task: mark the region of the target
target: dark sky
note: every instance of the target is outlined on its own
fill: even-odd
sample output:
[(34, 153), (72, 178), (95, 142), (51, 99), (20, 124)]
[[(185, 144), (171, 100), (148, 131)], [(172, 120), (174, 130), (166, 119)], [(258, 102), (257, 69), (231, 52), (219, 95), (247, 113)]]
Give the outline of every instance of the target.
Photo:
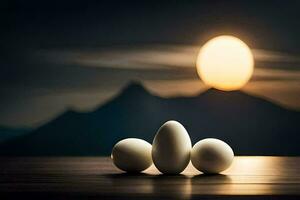
[[(189, 45), (200, 46), (209, 39), (217, 35), (228, 34), (236, 36), (248, 44), (251, 48), (296, 55), (300, 55), (300, 1), (217, 1), (213, 0), (205, 1), (66, 1), (32, 1), (28, 0), (18, 1), (11, 0), (1, 2), (0, 11), (1, 32), (0, 37), (0, 124), (8, 125), (21, 124), (34, 124), (40, 122), (39, 118), (48, 119), (50, 115), (54, 116), (70, 105), (79, 105), (91, 96), (81, 96), (83, 87), (90, 94), (104, 89), (109, 92), (115, 83), (118, 87), (132, 77), (153, 78), (153, 74), (157, 74), (157, 79), (164, 78), (168, 75), (160, 76), (163, 72), (147, 74), (140, 71), (108, 69), (91, 69), (80, 66), (67, 64), (65, 60), (74, 57), (74, 50), (107, 49), (123, 46), (129, 47), (139, 45)], [(98, 96), (94, 96), (94, 103), (103, 94), (99, 92)], [(71, 95), (61, 98), (61, 94), (66, 95), (66, 90)], [(144, 55), (141, 58), (149, 59), (149, 54)], [(137, 49), (132, 56), (140, 55)], [(172, 79), (178, 79), (177, 75), (173, 73)], [(298, 65), (292, 69), (300, 71)], [(58, 64), (61, 58), (64, 62)], [(291, 72), (286, 72), (287, 77)], [(121, 54), (126, 55), (126, 51)]]
[(23, 1), (10, 1), (1, 5), (2, 37), (1, 47), (17, 49), (25, 48), (84, 46), (89, 46), (136, 43), (193, 43), (199, 41), (206, 40), (213, 35), (236, 33), (234, 34), (246, 42), (250, 42), (250, 47), (299, 52), (300, 38), (299, 40), (300, 30), (299, 22), (300, 16), (300, 1), (217, 1), (213, 0), (205, 1), (118, 1)]

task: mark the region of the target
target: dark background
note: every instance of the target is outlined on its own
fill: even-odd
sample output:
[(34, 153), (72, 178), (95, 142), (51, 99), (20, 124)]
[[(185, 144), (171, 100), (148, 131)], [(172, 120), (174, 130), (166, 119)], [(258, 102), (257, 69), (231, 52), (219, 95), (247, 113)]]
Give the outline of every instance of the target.
[(299, 52), (299, 1), (217, 1), (210, 1), (41, 1), (4, 1), (1, 6), (1, 13), (2, 29), (1, 33), (3, 53), (8, 53), (8, 49), (14, 51), (16, 56), (18, 50), (34, 48), (89, 46), (136, 43), (191, 43), (205, 41), (214, 35), (227, 34), (235, 34), (252, 47), (288, 51)]
[[(141, 137), (151, 142), (155, 132), (164, 121), (171, 119), (179, 120), (186, 126), (194, 141), (207, 137), (216, 137), (224, 140), (233, 146), (237, 153), (243, 155), (300, 155), (299, 140), (300, 77), (299, 72), (300, 36), (300, 1), (209, 1), (2, 1), (0, 7), (0, 20), (1, 24), (0, 43), (0, 112), (1, 155), (108, 155), (113, 144), (120, 139), (127, 137)], [(160, 81), (181, 81), (176, 87), (188, 81), (197, 81), (203, 85), (197, 76), (195, 69), (192, 65), (184, 69), (168, 66), (158, 65), (150, 69), (143, 62), (136, 68), (131, 68), (131, 64), (120, 59), (118, 67), (101, 64), (97, 66), (84, 66), (83, 61), (89, 61), (100, 53), (113, 51), (112, 61), (118, 60), (113, 56), (136, 51), (128, 56), (137, 57), (152, 45), (156, 45), (157, 55), (163, 55), (186, 46), (200, 46), (210, 38), (225, 34), (234, 35), (248, 44), (255, 54), (255, 58), (264, 57), (256, 60), (256, 71), (248, 86), (254, 86), (254, 94), (263, 94), (256, 97), (240, 91), (226, 93), (211, 89), (203, 93), (190, 96), (182, 95), (186, 88), (166, 99), (163, 95), (150, 93), (144, 85), (148, 81), (163, 85)], [(274, 99), (293, 101), (293, 106), (279, 104)], [(156, 61), (157, 57), (148, 53), (141, 58), (150, 58)], [(268, 84), (268, 91), (261, 90), (261, 84)], [(168, 46), (168, 53), (160, 46)]]

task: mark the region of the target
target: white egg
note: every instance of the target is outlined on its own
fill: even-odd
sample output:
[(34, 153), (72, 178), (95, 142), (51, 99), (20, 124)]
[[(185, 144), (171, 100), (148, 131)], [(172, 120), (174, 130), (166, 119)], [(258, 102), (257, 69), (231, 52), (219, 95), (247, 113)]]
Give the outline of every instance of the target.
[(234, 156), (233, 150), (232, 149), (229, 145), (222, 141), (218, 139), (211, 138), (207, 138), (200, 141), (195, 144), (192, 149), (191, 156), (191, 161), (194, 167), (198, 169), (200, 171), (204, 173), (212, 173), (212, 174), (221, 172), (227, 169), (231, 164), (233, 160)]
[(127, 172), (140, 172), (146, 169), (151, 166), (152, 162), (151, 151), (152, 147), (151, 144), (143, 140), (135, 138), (130, 138), (119, 141), (113, 148), (111, 157), (115, 166), (120, 169)]
[(162, 125), (156, 134), (152, 146), (152, 158), (154, 164), (160, 172), (170, 174), (177, 174), (181, 172), (185, 169), (188, 164), (190, 160), (191, 145), (191, 141), (189, 136), (186, 130), (183, 125), (176, 121), (168, 121)]

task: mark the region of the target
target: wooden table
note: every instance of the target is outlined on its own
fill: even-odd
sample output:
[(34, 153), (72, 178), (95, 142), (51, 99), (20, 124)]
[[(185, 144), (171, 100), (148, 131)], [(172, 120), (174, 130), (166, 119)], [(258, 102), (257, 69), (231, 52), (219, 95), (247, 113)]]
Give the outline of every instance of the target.
[(236, 157), (231, 167), (220, 175), (204, 175), (199, 172), (189, 165), (185, 171), (179, 175), (162, 175), (152, 166), (142, 174), (129, 174), (123, 173), (114, 167), (110, 159), (106, 157), (49, 157), (47, 158), (0, 158), (0, 199), (19, 199), (24, 197), (28, 197), (40, 199), (83, 199), (86, 197), (99, 199), (266, 199), (300, 199), (300, 157)]

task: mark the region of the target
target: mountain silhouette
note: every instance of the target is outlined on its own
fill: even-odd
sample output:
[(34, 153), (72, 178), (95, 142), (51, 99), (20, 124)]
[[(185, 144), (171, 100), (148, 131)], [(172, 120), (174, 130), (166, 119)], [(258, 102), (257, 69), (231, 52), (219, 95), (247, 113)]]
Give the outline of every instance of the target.
[(31, 131), (30, 130), (29, 128), (15, 128), (0, 126), (0, 143), (8, 140), (14, 138), (18, 137), (27, 133)]
[(151, 142), (158, 128), (167, 120), (177, 120), (185, 126), (194, 144), (201, 139), (211, 137), (221, 139), (231, 145), (237, 155), (300, 155), (300, 138), (299, 134), (300, 126), (300, 113), (286, 109), (263, 99), (249, 95), (240, 91), (225, 92), (214, 89), (210, 89), (194, 97), (163, 98), (150, 94), (139, 82), (130, 82), (117, 97), (92, 112), (84, 112), (67, 111), (48, 123), (25, 135), (6, 142), (0, 145), (0, 155), (13, 156), (81, 156), (109, 155), (114, 144), (120, 140), (129, 137), (141, 138)]

